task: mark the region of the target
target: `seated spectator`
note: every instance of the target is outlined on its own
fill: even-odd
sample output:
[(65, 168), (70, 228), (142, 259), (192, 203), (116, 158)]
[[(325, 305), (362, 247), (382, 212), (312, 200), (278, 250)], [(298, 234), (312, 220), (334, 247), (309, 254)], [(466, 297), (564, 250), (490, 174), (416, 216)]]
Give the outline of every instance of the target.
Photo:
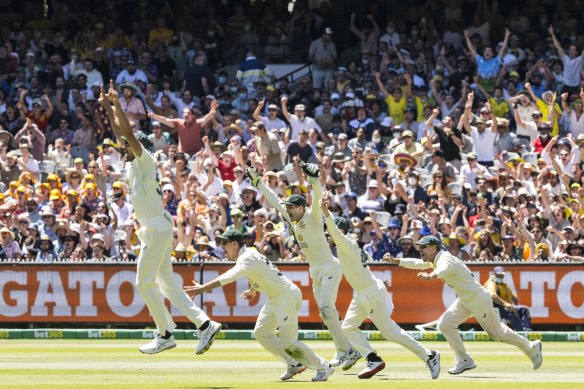
[(503, 266), (496, 266), (484, 286), (491, 294), (493, 300), (502, 320), (509, 324), (512, 329), (516, 331), (531, 331), (532, 327), (531, 318), (529, 310), (525, 305), (519, 305), (517, 297), (505, 281), (505, 272)]

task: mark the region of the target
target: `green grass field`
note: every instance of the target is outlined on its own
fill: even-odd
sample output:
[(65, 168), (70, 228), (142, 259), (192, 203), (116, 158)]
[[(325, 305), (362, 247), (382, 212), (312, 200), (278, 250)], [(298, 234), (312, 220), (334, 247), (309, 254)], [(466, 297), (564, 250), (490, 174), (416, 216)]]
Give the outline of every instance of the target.
[[(435, 388), (492, 388), (494, 384), (502, 388), (526, 388), (537, 387), (569, 388), (584, 387), (584, 343), (554, 342), (543, 343), (544, 363), (538, 371), (532, 371), (530, 360), (512, 346), (491, 342), (466, 342), (468, 349), (478, 363), (478, 368), (458, 376), (450, 376), (445, 370), (452, 366), (453, 355), (445, 342), (425, 342), (427, 347), (438, 349), (442, 354), (442, 373), (438, 380), (432, 382), (424, 365), (406, 350), (394, 344), (380, 341), (372, 342), (386, 363), (386, 369), (365, 383), (355, 376), (364, 366), (363, 360), (346, 373), (338, 369), (326, 383), (313, 384), (309, 381), (316, 372), (308, 370), (287, 382), (280, 382), (279, 377), (285, 366), (277, 361), (254, 341), (218, 340), (204, 356), (195, 356), (194, 351), (196, 340), (180, 341), (177, 348), (155, 355), (142, 355), (136, 348), (144, 342), (140, 340), (1, 340), (0, 345), (0, 387), (86, 388), (93, 387), (125, 387), (189, 388), (194, 387), (225, 388), (261, 388), (282, 387), (295, 388), (320, 387), (353, 388), (365, 384), (370, 388), (418, 388), (426, 385)], [(321, 355), (329, 360), (333, 355), (332, 342), (322, 341), (306, 342)]]

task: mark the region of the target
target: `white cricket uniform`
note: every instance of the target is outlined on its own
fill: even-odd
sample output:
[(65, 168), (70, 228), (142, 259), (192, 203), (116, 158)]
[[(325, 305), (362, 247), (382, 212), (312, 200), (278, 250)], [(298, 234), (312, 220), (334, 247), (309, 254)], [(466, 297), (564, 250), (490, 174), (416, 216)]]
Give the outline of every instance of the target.
[(337, 247), (337, 255), (345, 277), (354, 290), (354, 295), (346, 314), (342, 327), (350, 344), (364, 357), (376, 352), (372, 347), (359, 327), (365, 319), (370, 318), (385, 339), (399, 344), (408, 349), (417, 356), (425, 363), (431, 351), (426, 349), (393, 321), (391, 317), (394, 307), (390, 296), (383, 282), (374, 275), (366, 264), (370, 257), (359, 247), (357, 242), (340, 232), (334, 223), (334, 219), (330, 216), (325, 218), (327, 228)]
[(173, 225), (172, 216), (162, 208), (162, 194), (158, 179), (158, 172), (155, 159), (142, 145), (142, 154), (131, 162), (131, 166), (127, 176), (131, 199), (137, 219), (141, 227), (137, 232), (141, 244), (141, 248), (137, 266), (136, 288), (145, 302), (160, 334), (173, 331), (176, 326), (162, 298), (161, 293), (199, 328), (209, 317), (192, 301), (173, 277), (171, 254), (173, 238)]
[(277, 209), (280, 213), (290, 224), (299, 245), (306, 257), (309, 264), (314, 296), (319, 308), (321, 318), (331, 333), (336, 349), (345, 353), (350, 350), (350, 346), (343, 332), (336, 305), (339, 284), (342, 278), (342, 272), (338, 261), (332, 254), (322, 227), (322, 211), (318, 205), (322, 196), (323, 191), (320, 181), (312, 183), (313, 189), (312, 202), (313, 206), (307, 208), (303, 217), (299, 222), (293, 222), (275, 193), (262, 182), (257, 187), (271, 205)]
[[(301, 306), (302, 296), (298, 287), (278, 270), (276, 266), (267, 258), (255, 250), (248, 249), (244, 246), (240, 249), (235, 266), (216, 278), (223, 285), (228, 284), (246, 276), (250, 284), (254, 289), (267, 296), (267, 301), (259, 314), (254, 330), (255, 337), (263, 347), (284, 362), (291, 366), (295, 365), (299, 362), (309, 368), (319, 370), (327, 368), (327, 362), (306, 345), (298, 340), (298, 312)], [(279, 338), (275, 333), (279, 329)]]
[(405, 258), (400, 260), (400, 266), (415, 269), (423, 269), (434, 268), (433, 272), (449, 286), (454, 289), (458, 297), (438, 320), (438, 329), (444, 335), (455, 354), (455, 363), (467, 359), (471, 359), (465, 348), (458, 331), (458, 326), (472, 316), (476, 319), (483, 328), (494, 340), (504, 342), (516, 346), (529, 357), (532, 352), (529, 341), (516, 333), (507, 326), (500, 322), (494, 309), (491, 295), (476, 279), (473, 274), (463, 262), (449, 253), (441, 250), (435, 256), (434, 263), (425, 262), (421, 259)]

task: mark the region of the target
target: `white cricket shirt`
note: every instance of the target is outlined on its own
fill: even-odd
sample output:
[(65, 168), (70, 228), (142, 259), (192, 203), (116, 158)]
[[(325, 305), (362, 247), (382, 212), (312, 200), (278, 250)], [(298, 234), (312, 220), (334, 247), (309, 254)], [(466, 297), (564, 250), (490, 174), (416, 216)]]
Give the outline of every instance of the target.
[(400, 259), (400, 266), (413, 269), (421, 269), (434, 268), (433, 272), (449, 286), (454, 289), (455, 292), (461, 300), (469, 299), (480, 293), (484, 293), (485, 289), (482, 286), (476, 279), (473, 274), (463, 262), (451, 254), (441, 250), (436, 255), (433, 264), (425, 262), (421, 259), (408, 258)]
[(235, 266), (216, 278), (223, 285), (228, 284), (246, 276), (250, 284), (253, 288), (270, 298), (274, 298), (298, 289), (296, 285), (280, 272), (276, 266), (266, 257), (255, 250), (247, 249), (245, 246), (240, 249)]
[(315, 266), (323, 264), (329, 261), (335, 261), (324, 233), (322, 215), (322, 211), (318, 205), (322, 197), (322, 187), (319, 181), (313, 185), (312, 206), (306, 209), (304, 216), (299, 222), (292, 222), (284, 206), (274, 192), (262, 182), (257, 187), (271, 205), (276, 208), (285, 219), (290, 223), (297, 241), (300, 247), (305, 255), (310, 266)]
[(142, 153), (140, 157), (136, 157), (131, 163), (127, 178), (127, 183), (130, 193), (131, 203), (137, 218), (142, 226), (146, 220), (163, 216), (165, 211), (162, 206), (162, 193), (159, 182), (159, 176), (155, 158), (142, 146)]
[(378, 280), (374, 275), (366, 263), (370, 258), (368, 254), (363, 251), (355, 240), (348, 237), (341, 232), (337, 227), (332, 217), (329, 215), (325, 220), (327, 228), (331, 236), (337, 247), (337, 256), (343, 271), (345, 277), (353, 289), (358, 292), (363, 291), (377, 284)]

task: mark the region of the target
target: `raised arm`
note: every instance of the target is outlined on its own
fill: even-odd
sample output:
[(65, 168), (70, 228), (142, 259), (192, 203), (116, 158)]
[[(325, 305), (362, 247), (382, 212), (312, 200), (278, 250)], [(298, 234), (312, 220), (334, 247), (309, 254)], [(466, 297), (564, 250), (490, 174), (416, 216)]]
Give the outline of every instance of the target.
[(499, 51), (498, 56), (501, 61), (504, 59), (508, 44), (508, 41), (511, 34), (510, 30), (507, 27), (505, 30), (505, 35), (502, 47), (501, 48)]
[(386, 99), (389, 95), (390, 95), (386, 88), (381, 79), (381, 73), (377, 72), (375, 74), (375, 78), (379, 89), (383, 94)]
[(464, 31), (464, 35), (467, 46), (470, 52), (473, 59), (475, 59), (477, 55), (476, 49), (475, 48), (470, 39), (470, 35), (468, 30), (466, 28)]
[(284, 96), (281, 99), (281, 105), (282, 113), (288, 122), (290, 122), (291, 116), (287, 108), (288, 97)]
[(113, 86), (113, 82), (110, 82), (110, 90), (106, 96), (109, 101), (113, 106), (113, 112), (115, 115), (121, 136), (125, 138), (130, 148), (136, 157), (140, 157), (142, 154), (143, 148), (141, 144), (137, 139), (132, 129), (128, 119), (120, 103), (117, 92), (116, 90), (111, 88)]
[(553, 43), (560, 57), (563, 57), (565, 54), (560, 42), (559, 41), (556, 36), (552, 25), (551, 24), (548, 28), (548, 31), (551, 37), (552, 37)]
[(352, 13), (350, 16), (350, 28), (351, 32), (355, 35), (362, 41), (366, 39), (365, 34), (355, 26), (356, 13)]
[[(111, 103), (106, 93), (103, 85), (101, 85), (100, 90), (100, 96), (98, 102), (105, 110), (111, 124), (112, 129), (116, 138), (116, 140), (119, 144), (121, 141), (122, 135), (118, 119), (114, 113)], [(115, 90), (113, 80), (110, 80), (110, 90)]]
[(261, 121), (262, 119), (260, 112), (262, 112), (263, 108), (264, 108), (266, 99), (263, 99), (259, 101), (257, 106), (254, 112), (253, 113), (253, 118), (257, 121)]
[(169, 119), (164, 116), (156, 114), (150, 111), (148, 111), (147, 115), (149, 116), (148, 117), (157, 121), (169, 127), (174, 127), (174, 122), (170, 119)]
[(443, 101), (437, 89), (436, 84), (434, 79), (433, 78), (430, 82), (430, 83), (432, 94), (437, 103), (439, 107), (441, 107), (443, 103)]
[(215, 99), (211, 104), (211, 108), (210, 110), (203, 118), (197, 119), (197, 123), (202, 127), (207, 126), (208, 122), (212, 120), (216, 113), (218, 107), (218, 103)]

